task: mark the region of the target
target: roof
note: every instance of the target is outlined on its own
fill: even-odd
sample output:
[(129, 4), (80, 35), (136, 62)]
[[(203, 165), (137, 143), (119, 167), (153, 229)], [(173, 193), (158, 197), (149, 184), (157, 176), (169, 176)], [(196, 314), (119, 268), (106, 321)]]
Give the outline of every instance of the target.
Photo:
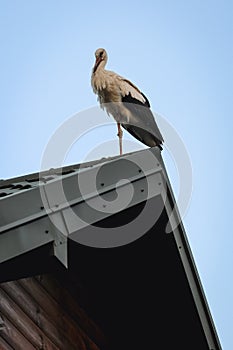
[(119, 158), (117, 155), (116, 157), (112, 157), (104, 158), (94, 161), (87, 162), (85, 163), (66, 166), (59, 168), (52, 168), (48, 170), (20, 176), (14, 178), (6, 179), (0, 179), (0, 198), (4, 197), (26, 190), (34, 188), (49, 182), (52, 180), (60, 179), (63, 176), (74, 173), (79, 173), (80, 169), (84, 169), (92, 167), (95, 165), (110, 161)]
[[(125, 348), (145, 348), (151, 345), (154, 330), (156, 326), (156, 338), (164, 341), (164, 349), (172, 347), (182, 349), (206, 349), (217, 350), (221, 348), (183, 225), (176, 206), (173, 193), (159, 149), (155, 147), (123, 156), (56, 169), (0, 182), (0, 211), (1, 215), (0, 240), (1, 279), (8, 280), (28, 276), (46, 271), (59, 261), (68, 268), (69, 272), (82, 280), (93, 294), (93, 304), (90, 309), (96, 319), (112, 337), (116, 349), (121, 347), (121, 342), (124, 338)], [(180, 336), (180, 332), (185, 332), (189, 341)], [(154, 326), (148, 320), (153, 312)], [(168, 337), (169, 332), (173, 337)]]

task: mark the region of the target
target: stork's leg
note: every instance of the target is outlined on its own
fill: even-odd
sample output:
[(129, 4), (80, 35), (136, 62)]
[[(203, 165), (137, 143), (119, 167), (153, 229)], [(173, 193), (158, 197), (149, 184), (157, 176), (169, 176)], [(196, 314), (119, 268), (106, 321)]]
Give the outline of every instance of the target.
[(122, 155), (122, 140), (123, 132), (121, 128), (121, 124), (119, 123), (117, 123), (118, 128), (118, 132), (117, 136), (119, 137), (119, 141), (120, 155)]

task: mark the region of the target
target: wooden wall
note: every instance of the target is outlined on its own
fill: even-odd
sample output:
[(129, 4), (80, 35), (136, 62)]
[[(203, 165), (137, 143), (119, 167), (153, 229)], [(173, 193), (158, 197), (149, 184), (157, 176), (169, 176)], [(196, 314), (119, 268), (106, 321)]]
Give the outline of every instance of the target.
[(17, 281), (5, 282), (0, 285), (0, 350), (28, 350), (32, 349), (65, 350), (98, 350), (103, 348), (105, 340), (100, 330), (90, 318), (79, 304), (79, 295), (78, 291), (69, 286), (66, 281), (60, 281), (52, 275), (42, 275), (37, 277), (22, 279)]

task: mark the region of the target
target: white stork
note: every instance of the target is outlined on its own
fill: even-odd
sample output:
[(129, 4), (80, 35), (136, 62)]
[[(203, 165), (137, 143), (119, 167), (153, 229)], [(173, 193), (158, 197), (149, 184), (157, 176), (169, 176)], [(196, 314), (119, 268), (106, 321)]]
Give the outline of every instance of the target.
[(105, 49), (99, 47), (95, 53), (96, 61), (92, 73), (91, 82), (94, 93), (98, 95), (98, 99), (100, 103), (101, 108), (105, 109), (107, 113), (113, 116), (117, 123), (120, 149), (120, 155), (122, 155), (122, 136), (123, 134), (121, 126), (137, 139), (146, 145), (150, 147), (158, 146), (162, 151), (163, 138), (156, 123), (153, 115), (151, 111), (149, 102), (145, 95), (130, 81), (111, 71), (105, 70), (105, 66), (107, 62), (107, 53)]

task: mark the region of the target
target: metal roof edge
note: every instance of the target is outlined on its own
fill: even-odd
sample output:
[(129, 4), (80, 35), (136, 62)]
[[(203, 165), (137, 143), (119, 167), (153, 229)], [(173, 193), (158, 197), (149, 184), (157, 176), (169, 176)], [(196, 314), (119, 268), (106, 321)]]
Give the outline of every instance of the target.
[(203, 329), (207, 339), (210, 350), (222, 350), (220, 342), (209, 307), (198, 271), (195, 262), (189, 242), (186, 233), (184, 225), (177, 206), (176, 201), (169, 178), (162, 157), (161, 158), (161, 162), (168, 189), (171, 204), (166, 203), (168, 214), (173, 219), (175, 219), (176, 223), (175, 228), (173, 232), (178, 250), (181, 258), (190, 287), (198, 312)]
[[(95, 166), (99, 166), (105, 163), (110, 167), (117, 161), (124, 159), (130, 159), (139, 155), (144, 156), (148, 151), (153, 153), (158, 159), (157, 169), (153, 166), (154, 173), (158, 170), (157, 174), (163, 174), (165, 181), (161, 187), (168, 189), (169, 197), (165, 204), (166, 209), (169, 217), (173, 210), (175, 214), (174, 219), (177, 224), (173, 232), (176, 243), (184, 268), (200, 319), (210, 350), (220, 350), (221, 346), (218, 337), (210, 311), (192, 253), (180, 215), (172, 189), (160, 151), (157, 147), (153, 148), (126, 154), (121, 157), (117, 156), (98, 160), (81, 164), (71, 165), (64, 167), (18, 177), (0, 182), (0, 189), (1, 185), (6, 186), (14, 183), (26, 181), (35, 178), (45, 177), (56, 174), (58, 177), (50, 180), (42, 185), (43, 190), (51, 190), (52, 197), (50, 199), (47, 192), (46, 197), (48, 208), (53, 210), (50, 213), (56, 222), (58, 227), (62, 227), (67, 233), (62, 236), (60, 232), (54, 233), (54, 229), (51, 228), (51, 223), (42, 208), (41, 199), (39, 192), (38, 186), (36, 191), (31, 191), (38, 201), (37, 204), (39, 216), (31, 218), (29, 217), (27, 230), (22, 230), (16, 226), (11, 228), (18, 240), (19, 244), (18, 251), (15, 246), (10, 248), (11, 253), (11, 257), (19, 255), (22, 247), (22, 242), (26, 242), (25, 248), (22, 253), (28, 251), (32, 248), (54, 241), (54, 255), (67, 266), (67, 257), (66, 253), (67, 247), (67, 236), (73, 230), (67, 224), (64, 202), (60, 201), (60, 196), (56, 196), (58, 180), (68, 182), (77, 175), (79, 169), (91, 170)], [(5, 198), (14, 201), (16, 197), (7, 196), (0, 199), (0, 202), (6, 203)], [(37, 235), (36, 220), (41, 220), (39, 236)], [(112, 184), (113, 186), (103, 188), (103, 192), (112, 191), (116, 184)], [(4, 234), (10, 247), (10, 239), (7, 231), (0, 236), (2, 239)], [(73, 197), (68, 197), (68, 202), (76, 199), (76, 192)], [(138, 176), (138, 180), (146, 177), (150, 172), (147, 174)], [(145, 194), (141, 193), (137, 200), (141, 200)], [(34, 187), (25, 189), (25, 194)], [(94, 198), (94, 193), (92, 193), (90, 200)], [(103, 174), (106, 180), (108, 173)], [(72, 190), (72, 180), (69, 185)], [(133, 179), (131, 174), (129, 180)], [(68, 191), (71, 195), (73, 191)], [(75, 201), (72, 205), (77, 205)], [(27, 224), (27, 219), (23, 224)], [(5, 257), (7, 252), (3, 252)], [(17, 205), (15, 210), (18, 211)]]
[[(25, 179), (29, 180), (45, 176), (49, 176), (55, 174), (61, 175), (65, 175), (72, 172), (72, 170), (76, 170), (80, 168), (86, 168), (90, 167), (107, 162), (118, 159), (122, 156), (118, 155), (114, 156), (104, 157), (102, 158), (93, 160), (85, 162), (86, 163), (78, 163), (66, 165), (56, 168), (52, 168), (45, 170), (38, 171), (27, 175), (20, 175), (15, 177), (3, 179), (0, 179), (0, 188), (7, 186), (9, 184), (13, 183), (17, 183), (25, 180)], [(137, 151), (125, 153), (123, 157), (133, 154), (144, 152), (147, 149), (143, 149)], [(157, 146), (153, 149), (157, 149), (159, 153), (160, 151)]]

